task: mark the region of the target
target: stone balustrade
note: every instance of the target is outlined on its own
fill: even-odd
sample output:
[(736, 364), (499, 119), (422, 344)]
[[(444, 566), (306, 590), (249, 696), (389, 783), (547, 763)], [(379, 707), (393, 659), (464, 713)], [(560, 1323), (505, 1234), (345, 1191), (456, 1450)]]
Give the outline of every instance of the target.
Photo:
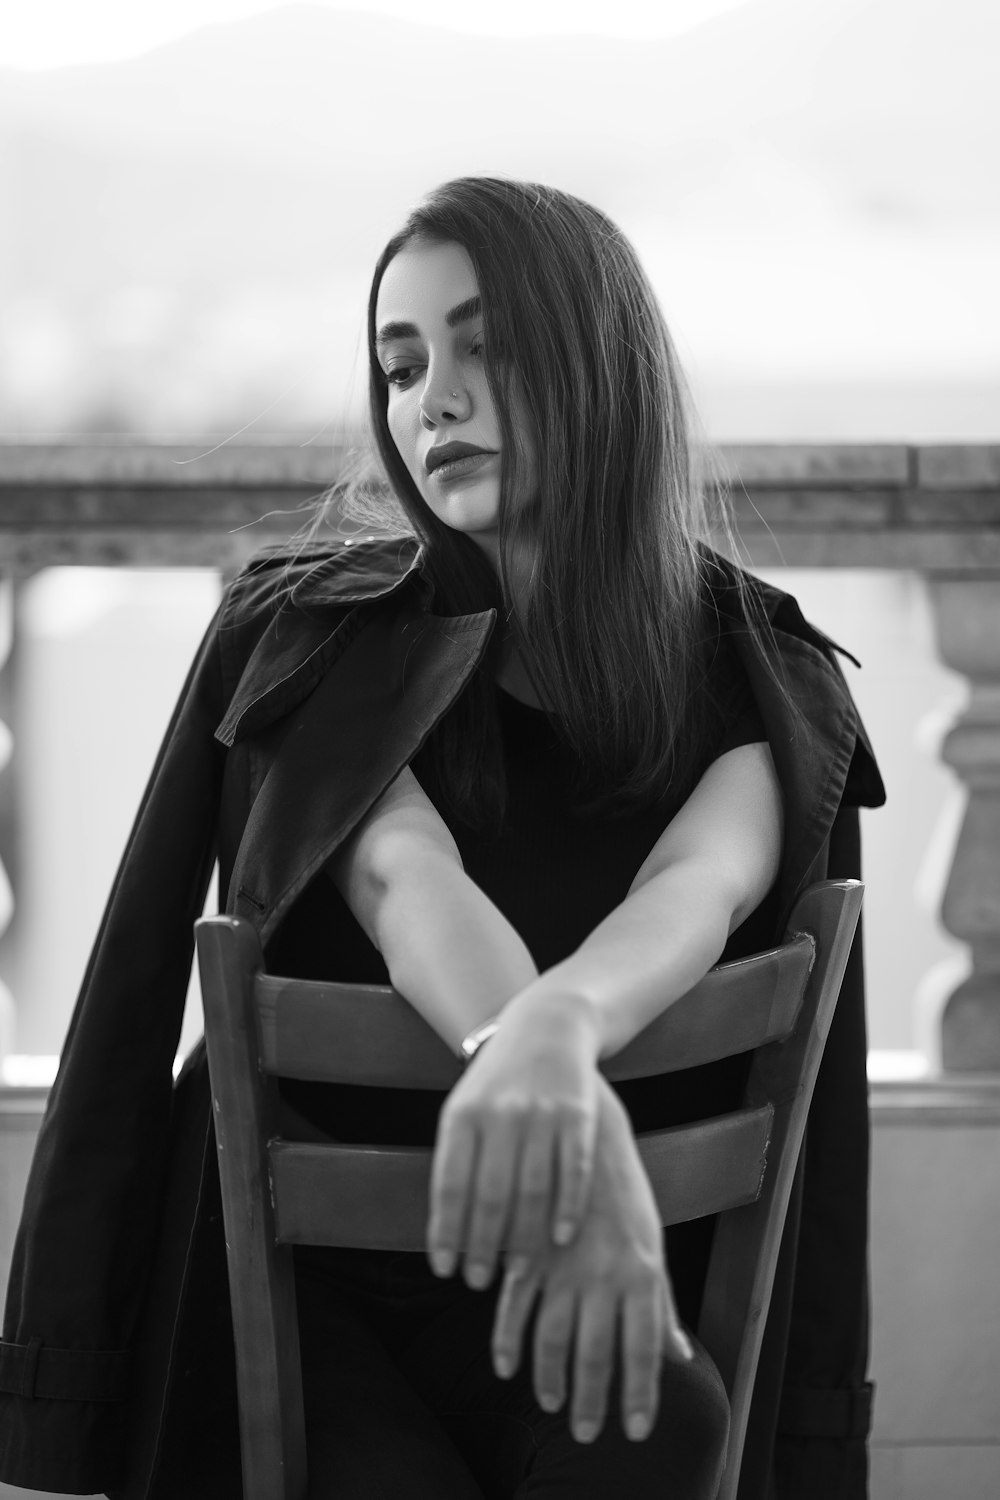
[[(906, 569), (928, 578), (942, 659), (970, 681), (970, 699), (943, 742), (942, 756), (968, 789), (968, 803), (942, 905), (943, 924), (970, 947), (972, 971), (947, 1002), (942, 1021), (943, 1067), (954, 1072), (1000, 1071), (1000, 445), (777, 444), (726, 447), (721, 452), (747, 557), (753, 566)], [(82, 442), (0, 443), (0, 569), (8, 593), (35, 570), (54, 564), (213, 567), (228, 575), (262, 545), (293, 533), (309, 519), (312, 504), (342, 471), (343, 449), (276, 441), (226, 443), (219, 447), (126, 439)], [(16, 812), (2, 774), (5, 733), (0, 725), (0, 856), (9, 863)], [(7, 700), (4, 631), (0, 623), (0, 720)], [(4, 920), (5, 876), (0, 868), (0, 931)]]

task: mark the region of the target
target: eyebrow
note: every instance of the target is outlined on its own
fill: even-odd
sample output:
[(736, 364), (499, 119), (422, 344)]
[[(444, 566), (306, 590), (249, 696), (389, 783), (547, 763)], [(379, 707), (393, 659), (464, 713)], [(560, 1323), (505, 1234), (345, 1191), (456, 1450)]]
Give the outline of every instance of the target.
[[(451, 329), (482, 315), (481, 297), (476, 294), (450, 309), (445, 316), (445, 323)], [(392, 340), (419, 336), (419, 330), (413, 322), (395, 321), (384, 324), (377, 334), (376, 344), (381, 345)]]

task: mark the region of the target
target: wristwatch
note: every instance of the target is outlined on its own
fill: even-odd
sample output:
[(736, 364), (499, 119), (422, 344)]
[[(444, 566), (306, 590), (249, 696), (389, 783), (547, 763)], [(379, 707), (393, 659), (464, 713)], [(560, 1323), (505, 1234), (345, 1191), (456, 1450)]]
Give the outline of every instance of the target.
[(494, 1016), (469, 1032), (460, 1044), (460, 1052), (463, 1063), (467, 1066), (478, 1051), (498, 1030), (500, 1017)]

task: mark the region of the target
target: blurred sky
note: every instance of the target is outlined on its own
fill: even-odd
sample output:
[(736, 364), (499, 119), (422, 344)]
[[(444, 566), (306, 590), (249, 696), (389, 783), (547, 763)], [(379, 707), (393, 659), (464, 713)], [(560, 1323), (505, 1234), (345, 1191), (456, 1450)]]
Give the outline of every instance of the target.
[(445, 0), (264, 5), (260, 0), (33, 0), (6, 8), (0, 33), (0, 320), (0, 434), (326, 432), (355, 425), (360, 407), (359, 346), (370, 266), (413, 202), (445, 178), (477, 171), (548, 181), (598, 203), (633, 238), (663, 304), (712, 440), (995, 440), (1000, 426), (1000, 160), (994, 74), (1000, 47), (1000, 9), (982, 0), (576, 0), (513, 0), (488, 6)]
[[(212, 22), (230, 21), (286, 6), (262, 0), (87, 0), (29, 0), (9, 8), (0, 31), (0, 64), (33, 69), (126, 58)], [(586, 33), (625, 36), (667, 36), (677, 34), (711, 16), (744, 4), (746, 0), (614, 0), (508, 0), (486, 5), (460, 0), (358, 0), (344, 5), (336, 0), (317, 0), (324, 8), (335, 11), (376, 12), (438, 24), (469, 33), (528, 36), (541, 34)]]

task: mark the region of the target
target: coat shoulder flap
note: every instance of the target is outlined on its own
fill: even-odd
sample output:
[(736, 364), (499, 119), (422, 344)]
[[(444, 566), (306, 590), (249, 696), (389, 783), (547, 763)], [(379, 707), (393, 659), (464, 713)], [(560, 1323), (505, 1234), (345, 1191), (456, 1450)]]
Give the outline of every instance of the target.
[(279, 545), (257, 554), (230, 586), (220, 619), (220, 643), (229, 663), (229, 678), (236, 686), (226, 714), (215, 735), (226, 746), (272, 721), (307, 696), (360, 624), (359, 606), (378, 604), (411, 584), (430, 592), (422, 574), (423, 550), (414, 535), (369, 534), (359, 538), (339, 537), (325, 542)]
[(860, 668), (856, 658), (807, 619), (794, 596), (740, 568), (728, 559), (706, 548), (702, 551), (708, 595), (724, 630), (746, 634), (748, 612), (755, 613), (766, 634), (771, 631), (779, 659), (793, 649), (802, 663), (807, 654), (814, 664), (806, 700), (799, 705), (808, 716), (810, 696), (818, 691), (824, 698), (833, 694), (853, 724), (855, 740), (843, 790), (843, 803), (853, 806), (880, 807), (886, 800), (885, 788), (870, 741), (837, 658), (843, 656)]
[(413, 534), (368, 534), (362, 537), (335, 537), (324, 541), (283, 542), (258, 552), (235, 578), (228, 591), (223, 623), (238, 626), (263, 615), (267, 620), (289, 604), (300, 610), (353, 604), (391, 592), (422, 563), (422, 547)]

